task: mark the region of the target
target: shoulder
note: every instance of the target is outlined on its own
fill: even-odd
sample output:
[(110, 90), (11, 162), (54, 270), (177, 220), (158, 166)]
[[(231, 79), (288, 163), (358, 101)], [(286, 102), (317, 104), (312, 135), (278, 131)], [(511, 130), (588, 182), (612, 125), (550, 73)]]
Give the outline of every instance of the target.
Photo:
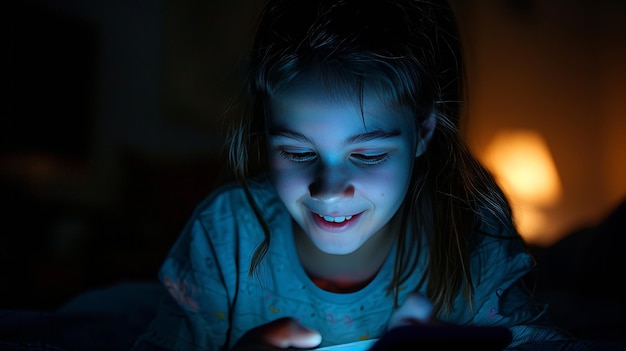
[[(263, 241), (265, 235), (261, 221), (276, 222), (286, 212), (267, 178), (258, 178), (250, 181), (247, 192), (243, 185), (236, 183), (228, 183), (217, 188), (197, 205), (169, 252), (160, 270), (161, 280), (181, 281), (186, 279), (194, 286), (203, 285), (194, 281), (206, 276), (208, 280), (222, 277), (237, 277), (237, 267), (247, 266), (248, 261), (258, 244)], [(253, 206), (264, 210), (258, 214), (263, 218), (258, 218)], [(251, 204), (250, 196), (256, 205)]]
[(248, 181), (247, 188), (242, 184), (235, 182), (227, 183), (217, 188), (197, 205), (192, 215), (192, 219), (200, 220), (201, 222), (229, 220), (236, 219), (245, 219), (254, 214), (254, 206), (264, 210), (262, 215), (267, 216), (272, 214), (280, 204), (278, 197), (267, 177), (262, 176)]
[(505, 272), (507, 267), (513, 271), (524, 272), (529, 271), (535, 264), (534, 260), (527, 249), (523, 239), (518, 233), (512, 220), (499, 218), (495, 215), (486, 211), (482, 211), (478, 217), (479, 219), (472, 234), (472, 241), (473, 259), (480, 261), (480, 266), (488, 270), (497, 268)]
[[(265, 221), (269, 223), (278, 221), (284, 214), (284, 209), (275, 191), (265, 176), (250, 181), (247, 188), (238, 183), (227, 183), (217, 188), (196, 206), (173, 247), (170, 251), (170, 256), (176, 256), (182, 259), (192, 253), (198, 254), (209, 253), (204, 251), (213, 251), (216, 256), (219, 251), (227, 247), (237, 247), (244, 249), (257, 245), (264, 237), (261, 221)], [(254, 211), (255, 206), (263, 211)]]
[(501, 245), (505, 243), (510, 243), (514, 247), (518, 246), (524, 251), (523, 239), (517, 231), (512, 218), (499, 215), (485, 209), (482, 209), (476, 216), (476, 220), (472, 235), (473, 243), (478, 246), (487, 245)]

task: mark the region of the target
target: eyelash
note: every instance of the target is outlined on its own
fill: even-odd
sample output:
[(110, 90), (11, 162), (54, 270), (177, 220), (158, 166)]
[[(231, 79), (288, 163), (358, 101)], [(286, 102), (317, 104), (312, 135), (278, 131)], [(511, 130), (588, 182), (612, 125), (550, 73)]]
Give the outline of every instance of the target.
[[(383, 153), (381, 154), (371, 155), (355, 154), (351, 154), (351, 158), (356, 159), (359, 164), (367, 166), (375, 166), (383, 164), (388, 158), (388, 153)], [(294, 163), (309, 163), (315, 160), (318, 156), (313, 152), (307, 152), (297, 153), (280, 150), (280, 156)]]
[(357, 158), (361, 164), (369, 166), (375, 166), (383, 164), (388, 159), (388, 155), (387, 153), (383, 153), (381, 154), (372, 155), (354, 154), (352, 156), (353, 158)]
[(282, 157), (290, 161), (297, 163), (307, 163), (312, 161), (316, 158), (316, 154), (312, 152), (307, 152), (297, 153), (281, 150), (280, 153), (281, 157)]

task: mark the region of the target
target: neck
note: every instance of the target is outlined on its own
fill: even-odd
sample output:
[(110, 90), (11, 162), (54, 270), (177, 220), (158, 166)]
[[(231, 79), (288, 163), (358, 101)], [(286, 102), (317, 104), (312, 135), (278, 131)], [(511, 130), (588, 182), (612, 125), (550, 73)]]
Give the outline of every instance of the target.
[(298, 225), (294, 223), (294, 237), (299, 258), (305, 270), (314, 283), (319, 287), (328, 291), (341, 293), (357, 291), (366, 286), (376, 275), (388, 256), (396, 237), (397, 229), (396, 221), (392, 220), (363, 244), (360, 248), (350, 254), (340, 255), (330, 254), (320, 251)]

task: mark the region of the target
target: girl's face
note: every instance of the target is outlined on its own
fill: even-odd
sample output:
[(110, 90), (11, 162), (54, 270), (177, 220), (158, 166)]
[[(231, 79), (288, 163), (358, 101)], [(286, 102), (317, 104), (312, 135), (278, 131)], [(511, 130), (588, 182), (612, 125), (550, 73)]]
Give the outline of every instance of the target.
[(279, 196), (295, 221), (320, 251), (330, 254), (348, 254), (357, 250), (388, 223), (400, 207), (407, 192), (418, 143), (414, 119), (409, 108), (393, 107), (381, 100), (375, 92), (366, 88), (363, 94), (362, 105), (355, 94), (330, 92), (318, 81), (311, 79), (289, 87), (271, 100), (267, 124), (268, 140), (268, 153), (270, 176)]

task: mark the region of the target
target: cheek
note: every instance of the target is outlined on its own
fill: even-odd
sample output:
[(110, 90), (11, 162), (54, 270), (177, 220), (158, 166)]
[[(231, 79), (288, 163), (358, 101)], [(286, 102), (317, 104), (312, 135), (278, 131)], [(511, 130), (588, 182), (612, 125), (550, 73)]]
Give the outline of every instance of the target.
[(391, 206), (399, 205), (403, 200), (409, 186), (412, 164), (409, 159), (407, 162), (399, 162), (390, 165), (376, 174), (370, 177), (370, 193), (382, 202), (387, 203)]
[(307, 191), (309, 183), (309, 176), (303, 168), (292, 163), (280, 157), (270, 157), (269, 162), (269, 175), (272, 183), (282, 199), (297, 197), (300, 197), (302, 192)]
[(368, 186), (371, 196), (377, 198), (382, 203), (387, 203), (391, 205), (397, 201), (401, 201), (405, 194), (407, 188), (403, 187), (405, 181), (398, 177), (396, 173), (384, 173), (373, 179)]

